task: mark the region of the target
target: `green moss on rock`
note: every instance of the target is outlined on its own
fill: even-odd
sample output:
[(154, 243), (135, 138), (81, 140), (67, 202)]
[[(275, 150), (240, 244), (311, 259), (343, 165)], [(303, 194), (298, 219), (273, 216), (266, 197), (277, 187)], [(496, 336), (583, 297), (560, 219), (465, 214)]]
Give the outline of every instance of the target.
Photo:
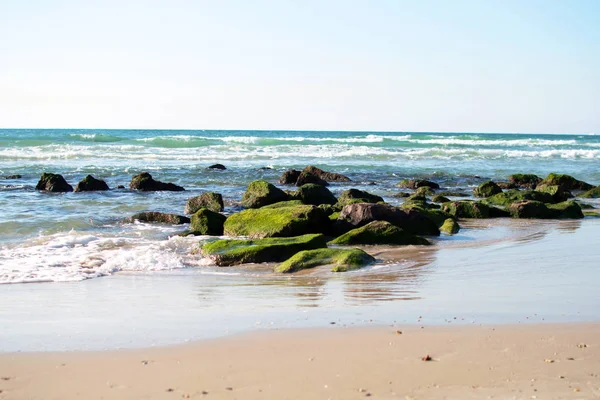
[(190, 231), (194, 234), (201, 235), (207, 235), (218, 236), (223, 235), (224, 229), (224, 223), (227, 218), (223, 215), (205, 208), (201, 208), (194, 213), (191, 217)]
[(566, 190), (581, 190), (586, 191), (592, 189), (594, 186), (585, 182), (576, 179), (570, 175), (550, 173), (540, 184), (548, 185), (552, 186), (554, 185), (561, 186)]
[(206, 255), (211, 259), (219, 266), (228, 266), (246, 263), (279, 262), (283, 261), (287, 259), (300, 251), (322, 248), (326, 248), (326, 242), (322, 234), (308, 234), (295, 237), (283, 238), (267, 238), (251, 240), (219, 240), (204, 244), (201, 249), (202, 254)]
[(374, 203), (383, 202), (383, 198), (379, 196), (368, 193), (368, 192), (356, 189), (350, 189), (341, 193), (338, 199), (338, 203), (342, 206), (347, 204), (358, 203)]
[(67, 183), (63, 176), (59, 174), (47, 173), (43, 173), (40, 178), (36, 186), (36, 190), (52, 192), (73, 192), (73, 187)]
[(433, 196), (435, 193), (433, 189), (431, 187), (427, 186), (422, 186), (418, 188), (417, 188), (414, 194), (414, 195), (423, 196)]
[(309, 250), (301, 251), (279, 265), (275, 268), (275, 272), (282, 273), (289, 273), (324, 265), (333, 265), (331, 272), (343, 272), (360, 268), (371, 263), (376, 262), (374, 258), (362, 250), (358, 249), (342, 249), (324, 248), (326, 249)]
[(566, 190), (561, 186), (557, 185), (553, 185), (539, 184), (534, 191), (550, 194), (554, 203), (557, 203), (565, 201), (574, 196), (567, 190)]
[(488, 182), (483, 183), (477, 187), (474, 191), (474, 195), (478, 197), (486, 198), (495, 195), (499, 193), (502, 193), (502, 189), (496, 183), (492, 181), (488, 181)]
[(541, 192), (529, 190), (527, 191), (522, 191), (513, 189), (505, 192), (494, 195), (485, 199), (486, 203), (502, 206), (509, 206), (510, 204), (515, 202), (528, 200), (537, 201), (545, 203), (550, 203), (554, 202), (552, 196), (548, 193)]
[(337, 203), (336, 197), (325, 187), (321, 185), (309, 183), (301, 186), (294, 194), (294, 198), (301, 200), (305, 204), (317, 205), (326, 204), (332, 205)]
[(568, 219), (580, 219), (584, 217), (583, 212), (579, 204), (573, 201), (566, 201), (556, 204), (548, 205), (548, 208), (555, 213), (555, 218)]
[(591, 189), (579, 195), (578, 197), (585, 198), (600, 198), (600, 186), (597, 187), (592, 189)]
[(405, 179), (398, 183), (396, 186), (404, 188), (413, 189), (417, 189), (420, 187), (426, 186), (431, 188), (434, 189), (439, 189), (439, 185), (437, 183), (425, 180), (419, 180), (421, 179), (413, 180), (409, 180)]
[(450, 235), (455, 234), (459, 232), (460, 228), (459, 224), (453, 218), (449, 218), (444, 221), (444, 222), (440, 228), (440, 231)]
[(288, 196), (284, 191), (265, 181), (261, 180), (251, 182), (248, 186), (247, 189), (242, 198), (242, 206), (249, 208), (258, 208), (283, 201), (288, 200)]
[(138, 221), (143, 222), (158, 223), (171, 224), (176, 225), (189, 223), (190, 219), (184, 216), (180, 216), (175, 214), (164, 213), (158, 212), (141, 212), (135, 214), (130, 218), (126, 219), (126, 222), (131, 222)]
[(221, 194), (212, 192), (205, 192), (198, 196), (188, 199), (185, 206), (184, 213), (187, 214), (193, 214), (201, 208), (206, 208), (210, 210), (215, 212), (219, 212), (223, 211), (224, 207), (223, 199)]
[(441, 195), (434, 195), (431, 200), (432, 202), (437, 203), (443, 203), (451, 201), (446, 197)]
[(302, 201), (298, 200), (286, 200), (288, 201), (284, 201), (272, 204), (263, 207), (261, 208), (270, 209), (274, 209), (286, 207), (290, 207), (301, 206), (303, 205)]
[(475, 218), (479, 219), (486, 218), (490, 218), (490, 207), (482, 202), (479, 202), (463, 200), (464, 201), (455, 201), (442, 204), (442, 211), (447, 213), (454, 217), (459, 218)]
[(225, 221), (224, 228), (224, 234), (231, 236), (247, 236), (251, 238), (276, 237), (287, 237), (303, 235), (309, 233), (322, 233), (330, 224), (328, 218), (321, 209), (311, 205), (273, 208), (248, 209), (232, 215)]
[(96, 179), (92, 175), (88, 175), (78, 183), (75, 188), (74, 192), (95, 191), (105, 191), (110, 189), (104, 180)]
[(524, 188), (533, 189), (543, 180), (536, 175), (532, 174), (513, 174), (509, 176), (509, 182), (511, 186)]
[(424, 245), (428, 245), (431, 243), (426, 239), (410, 233), (386, 221), (374, 221), (362, 227), (354, 229), (342, 235), (330, 242), (331, 244), (344, 245)]

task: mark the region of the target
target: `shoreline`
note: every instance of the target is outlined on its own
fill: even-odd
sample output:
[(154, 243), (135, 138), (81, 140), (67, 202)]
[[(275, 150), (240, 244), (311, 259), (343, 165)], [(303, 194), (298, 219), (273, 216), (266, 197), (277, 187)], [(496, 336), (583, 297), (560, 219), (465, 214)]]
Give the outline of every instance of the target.
[[(548, 324), (423, 327), (409, 326), (348, 328), (296, 329), (249, 333), (165, 347), (94, 352), (24, 353), (0, 353), (0, 399), (130, 399), (134, 398), (155, 399), (189, 398), (246, 399), (278, 398), (295, 399), (320, 399), (399, 398), (403, 399), (500, 397), (505, 398), (589, 398), (600, 395), (600, 323)], [(433, 361), (425, 362), (421, 358), (429, 354)]]

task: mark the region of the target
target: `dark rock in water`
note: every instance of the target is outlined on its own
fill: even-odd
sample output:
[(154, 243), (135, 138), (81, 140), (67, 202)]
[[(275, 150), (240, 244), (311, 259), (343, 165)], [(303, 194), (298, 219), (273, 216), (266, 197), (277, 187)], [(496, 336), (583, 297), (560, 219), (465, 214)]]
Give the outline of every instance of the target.
[(451, 235), (455, 234), (459, 232), (460, 228), (459, 224), (453, 219), (449, 218), (444, 221), (444, 222), (440, 228), (440, 231), (445, 233)]
[(438, 195), (448, 197), (471, 197), (471, 194), (463, 192), (456, 191), (443, 191), (445, 192), (441, 192), (437, 193)]
[(563, 202), (569, 199), (574, 197), (569, 190), (565, 190), (561, 185), (554, 185), (538, 184), (535, 189), (536, 192), (546, 193), (551, 195), (554, 203), (558, 203)]
[(270, 167), (266, 166), (267, 167), (263, 167), (257, 168), (260, 170), (271, 170), (274, 168)]
[(451, 201), (448, 198), (438, 194), (439, 195), (434, 195), (431, 200), (432, 202), (437, 203), (443, 203)]
[(252, 181), (248, 186), (247, 189), (242, 198), (242, 205), (247, 208), (257, 208), (287, 200), (288, 196), (285, 192), (271, 184), (262, 180)]
[(347, 182), (352, 181), (347, 176), (340, 174), (336, 173), (328, 172), (316, 167), (312, 166), (308, 166), (303, 169), (302, 173), (308, 173), (317, 177), (327, 182)]
[(417, 188), (414, 194), (416, 195), (425, 196), (432, 196), (435, 194), (434, 189), (428, 186), (422, 186), (418, 188)]
[(209, 257), (219, 266), (228, 266), (249, 263), (278, 262), (284, 261), (295, 254), (300, 251), (327, 247), (323, 234), (307, 234), (307, 235), (285, 238), (266, 238), (251, 240), (220, 240), (204, 244), (201, 249), (202, 254)]
[(208, 169), (221, 170), (225, 170), (227, 169), (224, 165), (220, 164), (213, 164), (206, 168)]
[(555, 213), (555, 218), (564, 219), (579, 219), (584, 217), (584, 215), (581, 206), (577, 203), (573, 201), (565, 201), (560, 203), (556, 204), (547, 205), (549, 209)]
[(473, 201), (464, 200), (462, 201), (456, 201), (444, 203), (442, 205), (442, 210), (457, 218), (474, 218), (478, 219), (487, 218), (492, 218), (493, 216), (490, 211), (492, 207), (486, 204), (481, 202), (477, 202)]
[(206, 208), (214, 212), (219, 212), (223, 211), (224, 207), (223, 199), (221, 194), (212, 192), (206, 192), (198, 196), (188, 199), (185, 206), (184, 213), (187, 214), (193, 214), (201, 208)]
[(297, 181), (296, 182), (296, 186), (302, 186), (306, 184), (314, 184), (324, 186), (328, 186), (329, 184), (328, 182), (313, 174), (309, 172), (303, 171), (302, 171), (298, 177)]
[(572, 201), (567, 201), (557, 204), (550, 204), (550, 205), (537, 201), (528, 200), (516, 202), (511, 204), (508, 209), (511, 215), (515, 218), (555, 219), (579, 219), (584, 217), (581, 207), (576, 203)]
[(300, 200), (305, 204), (309, 204), (317, 206), (323, 204), (327, 204), (332, 205), (338, 202), (336, 198), (326, 187), (316, 184), (305, 184), (293, 193), (292, 198)]
[(123, 185), (119, 185), (118, 184), (117, 189), (125, 189), (125, 186)]
[(386, 221), (374, 221), (362, 227), (354, 229), (338, 237), (329, 243), (331, 244), (346, 245), (428, 245), (431, 243), (426, 239), (408, 232)]
[(199, 208), (191, 217), (190, 231), (196, 235), (207, 235), (218, 236), (223, 235), (223, 227), (227, 217), (219, 213), (210, 210), (206, 208)]
[(109, 190), (109, 188), (105, 181), (94, 178), (92, 175), (88, 175), (75, 186), (75, 192), (92, 191), (104, 191)]
[(368, 192), (356, 189), (350, 189), (341, 193), (338, 199), (338, 204), (342, 206), (353, 203), (376, 203), (384, 201), (382, 197), (368, 193)]
[(394, 194), (393, 197), (398, 198), (406, 198), (411, 196), (411, 193), (404, 192), (401, 192)]
[(296, 184), (297, 180), (301, 173), (301, 171), (300, 171), (292, 169), (291, 170), (285, 171), (280, 178), (279, 181), (280, 184)]
[(538, 184), (543, 180), (536, 175), (532, 174), (514, 174), (509, 176), (509, 184), (512, 186), (508, 189), (517, 188), (535, 189)]
[(420, 212), (412, 209), (405, 210), (385, 204), (374, 204), (361, 203), (346, 205), (340, 213), (338, 220), (338, 224), (348, 223), (353, 228), (360, 227), (374, 221), (387, 221), (399, 227), (408, 232), (418, 235), (428, 235), (439, 236), (440, 232), (436, 223)]
[(539, 183), (541, 185), (547, 185), (551, 186), (555, 185), (560, 186), (564, 189), (569, 191), (576, 190), (587, 191), (594, 188), (594, 186), (585, 182), (580, 181), (569, 175), (562, 174), (558, 174), (550, 173), (544, 180)]
[(183, 191), (186, 190), (182, 187), (172, 183), (165, 183), (158, 181), (154, 180), (150, 174), (146, 172), (143, 172), (133, 177), (130, 183), (130, 189), (134, 190), (145, 191)]
[(597, 187), (592, 189), (591, 189), (586, 192), (579, 195), (578, 197), (585, 198), (600, 198), (600, 186)]
[(322, 233), (329, 227), (330, 222), (323, 210), (311, 205), (303, 205), (299, 206), (279, 207), (273, 208), (267, 207), (255, 209), (248, 209), (232, 215), (227, 218), (224, 225), (224, 234), (230, 236), (247, 236), (251, 238), (276, 237), (287, 237), (298, 236), (310, 233)]
[(485, 198), (492, 196), (499, 193), (502, 193), (502, 189), (496, 183), (492, 181), (488, 181), (488, 182), (483, 183), (477, 187), (474, 191), (475, 196)]
[(52, 192), (73, 192), (73, 187), (69, 184), (66, 181), (62, 176), (62, 175), (50, 173), (43, 173), (41, 176), (39, 181), (36, 186), (36, 190)]
[(415, 189), (426, 186), (431, 188), (434, 189), (438, 189), (441, 187), (437, 183), (425, 180), (420, 180), (416, 179), (418, 180), (403, 180), (396, 185), (397, 186), (402, 188)]
[(187, 217), (174, 214), (163, 213), (159, 212), (141, 212), (134, 215), (126, 220), (128, 222), (133, 222), (137, 220), (141, 222), (155, 222), (160, 223), (171, 224), (176, 225), (189, 223), (190, 219)]
[(0, 179), (10, 180), (15, 179), (21, 179), (22, 177), (22, 175), (16, 174), (15, 175), (11, 175), (1, 176)]
[(552, 195), (548, 193), (541, 192), (529, 190), (524, 190), (522, 191), (514, 189), (508, 191), (496, 194), (485, 199), (486, 203), (502, 206), (507, 206), (514, 202), (527, 200), (540, 201), (544, 203), (550, 203), (554, 202)]
[(327, 248), (325, 249), (307, 250), (299, 252), (275, 268), (275, 272), (284, 273), (290, 273), (305, 269), (312, 268), (323, 265), (333, 265), (331, 272), (344, 272), (360, 268), (377, 260), (362, 250), (358, 249), (337, 249)]

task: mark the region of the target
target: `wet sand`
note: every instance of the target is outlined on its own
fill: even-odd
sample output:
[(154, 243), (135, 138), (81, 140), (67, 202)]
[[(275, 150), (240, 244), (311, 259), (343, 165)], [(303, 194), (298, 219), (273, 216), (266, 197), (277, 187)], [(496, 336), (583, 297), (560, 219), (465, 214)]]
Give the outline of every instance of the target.
[[(407, 327), (344, 328), (335, 326), (312, 330), (299, 329), (251, 333), (162, 348), (96, 352), (30, 353), (0, 353), (0, 399), (181, 399), (360, 399), (368, 397), (378, 399), (457, 399), (480, 398), (523, 399), (595, 398), (600, 396), (600, 324), (532, 324), (503, 326)], [(430, 354), (431, 362), (421, 359)]]

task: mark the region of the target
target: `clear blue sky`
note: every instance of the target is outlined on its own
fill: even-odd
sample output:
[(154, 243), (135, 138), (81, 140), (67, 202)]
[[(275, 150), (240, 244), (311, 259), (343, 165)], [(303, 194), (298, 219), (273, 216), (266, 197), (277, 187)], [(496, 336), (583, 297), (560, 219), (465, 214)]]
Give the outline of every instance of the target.
[(508, 0), (372, 1), (330, 0), (214, 1), (93, 0), (77, 1), (48, 0), (0, 0), (0, 127), (254, 129), (521, 132), (600, 133), (600, 0)]

